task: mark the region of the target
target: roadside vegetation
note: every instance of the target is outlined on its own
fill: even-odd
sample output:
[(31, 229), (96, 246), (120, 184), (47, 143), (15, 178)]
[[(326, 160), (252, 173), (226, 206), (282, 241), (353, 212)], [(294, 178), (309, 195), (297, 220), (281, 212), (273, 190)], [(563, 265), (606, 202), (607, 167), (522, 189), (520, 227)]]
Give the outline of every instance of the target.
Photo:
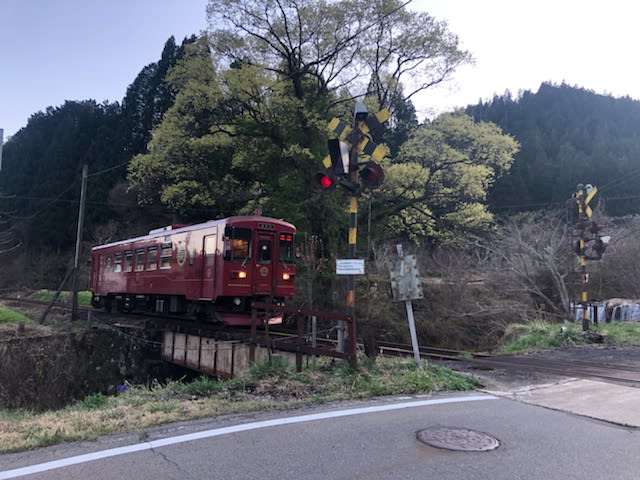
[(0, 324), (18, 324), (21, 322), (25, 324), (32, 322), (28, 317), (12, 309), (0, 305)]
[[(28, 295), (27, 298), (34, 300), (49, 302), (54, 298), (57, 291), (45, 289), (40, 289)], [(90, 306), (91, 298), (91, 292), (87, 291), (78, 291), (78, 306)], [(56, 302), (63, 304), (72, 304), (72, 296), (70, 291), (61, 291)]]
[[(593, 335), (584, 335), (581, 323), (569, 323), (561, 324), (542, 321), (531, 321), (531, 322), (515, 325), (511, 325), (507, 327), (504, 339), (497, 351), (506, 354), (523, 353), (558, 348), (585, 345), (593, 343)], [(602, 323), (591, 327), (589, 333), (598, 334), (603, 345), (614, 346), (640, 346), (640, 323), (634, 322), (618, 322), (614, 323)]]
[[(376, 396), (471, 390), (480, 386), (478, 380), (432, 363), (418, 367), (411, 361), (378, 357), (374, 359), (362, 356), (357, 371), (340, 362), (321, 361), (299, 373), (277, 356), (270, 362), (256, 363), (246, 374), (225, 382), (203, 376), (187, 383), (182, 379), (160, 383), (156, 381), (146, 385), (123, 384), (116, 386), (117, 395), (95, 393), (62, 409), (37, 413), (25, 410), (0, 410), (0, 453), (18, 451), (73, 441), (94, 439), (103, 435), (126, 432), (136, 432), (144, 439), (150, 428), (167, 423), (238, 413), (268, 410), (283, 410), (336, 401), (371, 398)], [(506, 325), (499, 346), (492, 351), (499, 353), (518, 353), (584, 345), (593, 340), (583, 334), (580, 323), (562, 323), (537, 320)], [(593, 325), (591, 331), (602, 335), (604, 345), (625, 345), (640, 346), (640, 323), (619, 323)], [(0, 307), (0, 325), (14, 330), (21, 320), (29, 322), (27, 317), (6, 307)]]
[(449, 369), (430, 364), (419, 368), (412, 361), (391, 359), (363, 359), (357, 372), (342, 363), (319, 362), (315, 367), (306, 369), (299, 373), (277, 357), (270, 362), (256, 363), (248, 373), (228, 381), (218, 381), (205, 376), (188, 383), (177, 381), (162, 385), (157, 383), (145, 386), (124, 384), (118, 386), (118, 393), (115, 397), (96, 393), (65, 409), (37, 414), (23, 411), (0, 411), (0, 454), (56, 444), (67, 441), (90, 440), (102, 435), (124, 432), (138, 432), (142, 439), (151, 427), (167, 423), (244, 412), (266, 410), (281, 410), (334, 401), (369, 398), (384, 395), (426, 393), (449, 390), (464, 391), (477, 388), (480, 384), (472, 378), (456, 373)]

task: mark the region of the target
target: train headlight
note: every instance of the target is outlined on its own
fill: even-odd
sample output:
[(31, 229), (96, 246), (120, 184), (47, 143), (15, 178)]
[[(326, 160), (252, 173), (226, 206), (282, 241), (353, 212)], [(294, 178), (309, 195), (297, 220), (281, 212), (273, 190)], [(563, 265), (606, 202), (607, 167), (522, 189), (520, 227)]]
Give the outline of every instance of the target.
[(282, 275), (282, 280), (285, 281), (292, 281), (294, 277), (294, 275), (287, 272), (283, 272)]
[(242, 299), (238, 297), (235, 297), (233, 301), (234, 305), (236, 306), (240, 306), (242, 302)]
[(232, 272), (232, 278), (235, 279), (246, 279), (247, 277), (247, 272), (245, 271), (236, 271)]

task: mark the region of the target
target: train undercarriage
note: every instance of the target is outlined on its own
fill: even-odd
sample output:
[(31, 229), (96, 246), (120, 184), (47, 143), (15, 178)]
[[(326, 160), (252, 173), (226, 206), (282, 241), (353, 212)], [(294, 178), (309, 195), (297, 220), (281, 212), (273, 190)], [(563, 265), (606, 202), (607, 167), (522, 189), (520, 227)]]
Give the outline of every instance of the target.
[[(180, 295), (134, 294), (111, 293), (105, 296), (93, 295), (91, 303), (94, 308), (103, 309), (109, 312), (114, 310), (124, 313), (140, 312), (169, 315), (176, 315), (186, 318), (191, 318), (212, 323), (216, 323), (233, 326), (251, 325), (251, 305), (253, 301), (269, 303), (278, 306), (284, 306), (284, 298), (272, 298), (263, 296), (249, 297), (219, 297), (214, 303), (210, 300), (191, 301)], [(272, 325), (282, 323), (283, 315), (276, 313), (269, 318), (268, 323)]]

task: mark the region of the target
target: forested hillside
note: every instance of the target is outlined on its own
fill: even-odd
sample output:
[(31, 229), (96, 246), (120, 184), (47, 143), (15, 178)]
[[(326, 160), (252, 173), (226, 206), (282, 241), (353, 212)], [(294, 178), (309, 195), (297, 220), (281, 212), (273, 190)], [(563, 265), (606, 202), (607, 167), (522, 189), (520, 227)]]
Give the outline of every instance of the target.
[(521, 147), (508, 174), (497, 180), (490, 190), (489, 199), (493, 210), (502, 213), (562, 206), (575, 190), (577, 183), (590, 183), (598, 186), (604, 209), (610, 216), (638, 213), (640, 209), (637, 181), (640, 177), (640, 102), (627, 98), (617, 98), (597, 94), (582, 88), (543, 83), (537, 92), (525, 91), (514, 97), (509, 94), (494, 97), (492, 101), (469, 107), (465, 110), (477, 120), (494, 122), (520, 142)]
[(128, 164), (133, 155), (144, 152), (153, 130), (159, 122), (164, 112), (173, 102), (175, 93), (165, 81), (166, 73), (182, 57), (185, 45), (193, 42), (195, 38), (185, 40), (179, 47), (171, 37), (165, 44), (160, 60), (144, 67), (129, 87), (121, 103), (97, 103), (93, 100), (71, 101), (33, 114), (25, 127), (15, 134), (5, 145), (0, 183), (2, 195), (3, 243), (1, 248), (5, 250), (20, 244), (20, 250), (42, 262), (41, 257), (68, 253), (75, 240), (82, 166), (88, 164), (90, 177), (88, 189), (85, 230), (91, 242), (96, 228), (110, 220), (127, 223), (120, 213), (132, 205), (127, 203), (126, 187), (118, 185), (125, 181)]

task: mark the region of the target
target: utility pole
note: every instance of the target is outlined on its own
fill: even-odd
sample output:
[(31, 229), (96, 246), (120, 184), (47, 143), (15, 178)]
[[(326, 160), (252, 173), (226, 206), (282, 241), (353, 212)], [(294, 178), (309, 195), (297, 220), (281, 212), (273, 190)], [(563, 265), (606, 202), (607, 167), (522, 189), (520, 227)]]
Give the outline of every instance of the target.
[(73, 272), (72, 285), (72, 321), (77, 320), (78, 300), (78, 287), (79, 259), (81, 247), (85, 208), (86, 196), (86, 191), (88, 175), (88, 167), (85, 163), (83, 167), (82, 176), (81, 193), (78, 217), (78, 222), (76, 240)]

